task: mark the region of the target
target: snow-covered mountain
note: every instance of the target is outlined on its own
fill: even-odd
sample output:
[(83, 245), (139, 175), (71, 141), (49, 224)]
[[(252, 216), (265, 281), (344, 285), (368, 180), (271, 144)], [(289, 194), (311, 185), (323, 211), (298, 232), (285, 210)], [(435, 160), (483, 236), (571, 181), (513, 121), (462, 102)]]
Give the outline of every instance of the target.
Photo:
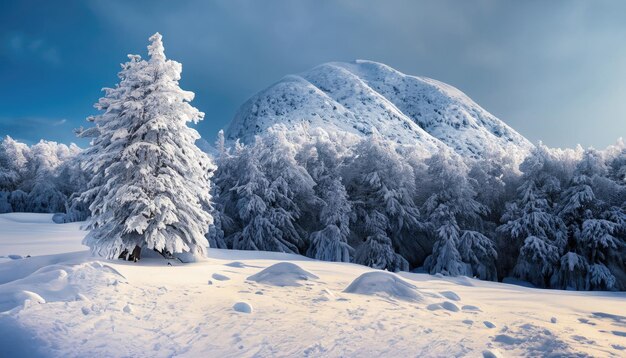
[(503, 122), (485, 110), (456, 88), (433, 79), (406, 75), (383, 64), (369, 61), (358, 60), (350, 63), (335, 62), (323, 64), (299, 75), (290, 75), (250, 98), (239, 110), (226, 133), (228, 139), (240, 138), (245, 142), (250, 142), (255, 135), (277, 123), (292, 126), (305, 123), (326, 128), (334, 128), (364, 135), (369, 135), (374, 127), (382, 136), (404, 144), (418, 145), (430, 152), (447, 145), (466, 158), (480, 158), (494, 151), (523, 156), (532, 146), (529, 141)]

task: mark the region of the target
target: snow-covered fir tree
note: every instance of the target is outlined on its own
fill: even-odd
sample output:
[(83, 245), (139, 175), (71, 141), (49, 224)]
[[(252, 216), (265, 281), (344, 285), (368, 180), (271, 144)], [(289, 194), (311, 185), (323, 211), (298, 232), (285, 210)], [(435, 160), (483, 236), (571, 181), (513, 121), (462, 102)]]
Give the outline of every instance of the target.
[(306, 247), (306, 234), (299, 223), (303, 210), (312, 200), (314, 182), (302, 166), (295, 160), (297, 149), (293, 143), (287, 140), (285, 127), (278, 126), (270, 129), (264, 136), (258, 136), (253, 144), (246, 146), (236, 145), (235, 152), (218, 161), (222, 164), (218, 169), (215, 180), (219, 190), (218, 205), (221, 210), (220, 219), (226, 242), (235, 249), (248, 250), (260, 250), (299, 253)]
[(85, 227), (91, 230), (83, 241), (97, 255), (110, 258), (131, 254), (136, 260), (139, 249), (153, 249), (164, 255), (183, 254), (187, 257), (204, 256), (208, 245), (205, 235), (212, 221), (210, 213), (210, 176), (214, 168), (209, 158), (194, 145), (200, 135), (186, 124), (190, 122), (197, 123), (205, 115), (189, 104), (194, 97), (193, 93), (180, 89), (178, 84), (182, 67), (180, 63), (166, 59), (161, 35), (157, 33), (150, 38), (149, 60), (141, 60), (139, 56), (130, 56), (130, 61), (122, 66), (119, 84), (114, 88), (105, 90), (105, 95), (95, 106), (104, 113), (90, 119), (97, 128), (97, 135), (92, 141), (84, 168), (94, 175), (89, 184), (89, 193), (94, 199), (90, 206), (91, 216)]
[(30, 148), (26, 145), (16, 141), (9, 136), (5, 136), (0, 143), (0, 213), (3, 213), (23, 210), (18, 210), (16, 191), (20, 189), (27, 171), (27, 165), (30, 154)]
[(470, 169), (468, 173), (474, 190), (477, 194), (475, 199), (480, 203), (489, 209), (489, 213), (483, 217), (481, 224), (481, 229), (493, 236), (501, 216), (505, 209), (506, 202), (514, 199), (516, 194), (515, 189), (518, 185), (519, 175), (519, 171), (513, 158), (502, 155), (493, 154), (483, 159), (468, 163)]
[(314, 199), (314, 188), (315, 183), (306, 170), (296, 159), (299, 148), (295, 140), (288, 138), (289, 130), (281, 124), (269, 129), (268, 133), (261, 142), (263, 148), (259, 152), (259, 160), (269, 182), (266, 198), (269, 205), (269, 214), (272, 222), (281, 232), (284, 239), (295, 244), (298, 249), (296, 252), (301, 252), (306, 248), (307, 234), (303, 226), (305, 224), (302, 220), (309, 207), (313, 205)]
[(354, 208), (356, 217), (353, 226), (353, 232), (364, 240), (355, 253), (355, 262), (377, 268), (392, 271), (408, 270), (408, 261), (394, 250), (406, 241), (415, 240), (415, 231), (421, 228), (420, 214), (413, 200), (415, 184), (413, 168), (406, 163), (398, 153), (393, 142), (385, 140), (376, 133), (362, 140), (355, 150), (357, 154), (352, 164), (345, 169), (349, 196)]
[(234, 239), (238, 238), (241, 232), (241, 223), (238, 216), (237, 201), (239, 198), (237, 191), (232, 189), (239, 185), (242, 178), (237, 174), (244, 163), (242, 155), (246, 149), (238, 140), (234, 143), (234, 148), (227, 147), (222, 130), (219, 130), (216, 145), (217, 153), (215, 157), (217, 167), (213, 180), (213, 210), (214, 221), (209, 229), (208, 238), (209, 242), (213, 242), (219, 247), (224, 246), (227, 248), (232, 248)]
[(470, 230), (464, 230), (459, 240), (458, 247), (458, 251), (465, 266), (465, 270), (466, 274), (479, 278), (483, 280), (497, 281), (497, 269), (496, 262), (498, 255), (493, 241), (486, 236), (479, 232)]
[(424, 263), (424, 268), (431, 273), (440, 273), (453, 276), (459, 275), (476, 276), (482, 279), (497, 279), (495, 263), (497, 256), (493, 242), (478, 231), (482, 216), (488, 213), (488, 209), (476, 200), (476, 193), (473, 188), (472, 180), (468, 175), (468, 169), (459, 156), (449, 150), (442, 150), (427, 160), (430, 189), (432, 193), (424, 205), (424, 209), (427, 219), (427, 223), (436, 239), (432, 253)]
[(316, 184), (314, 188), (315, 194), (319, 204), (316, 208), (316, 214), (310, 220), (316, 223), (309, 237), (309, 247), (307, 251), (307, 256), (321, 260), (329, 261), (350, 262), (353, 250), (348, 241), (351, 233), (350, 224), (352, 217), (352, 207), (340, 173), (345, 158), (349, 155), (345, 137), (336, 133), (329, 133), (320, 128), (316, 128), (305, 138), (309, 139), (301, 151), (299, 161), (302, 162)]
[(209, 230), (206, 236), (210, 247), (225, 249), (229, 247), (225, 239), (224, 230), (224, 220), (228, 221), (230, 219), (224, 216), (224, 206), (220, 200), (221, 195), (220, 191), (221, 187), (217, 182), (220, 176), (219, 173), (220, 169), (227, 169), (228, 160), (230, 156), (229, 150), (226, 146), (223, 129), (218, 132), (218, 137), (215, 146), (217, 153), (214, 158), (217, 169), (213, 178), (214, 182), (212, 186), (212, 192), (213, 202), (211, 214), (213, 218), (213, 223), (209, 226)]
[(31, 153), (32, 158), (29, 162), (31, 177), (27, 184), (29, 211), (36, 212), (47, 212), (56, 213), (65, 211), (66, 194), (62, 193), (56, 182), (56, 176), (60, 167), (68, 158), (76, 155), (77, 149), (73, 148), (72, 150), (63, 144), (58, 144), (54, 142), (41, 141), (31, 147)]
[(539, 287), (548, 287), (552, 276), (557, 268), (564, 236), (564, 225), (554, 211), (550, 193), (560, 190), (560, 183), (547, 168), (552, 157), (548, 149), (541, 146), (534, 149), (530, 155), (519, 167), (523, 173), (521, 185), (518, 189), (518, 196), (516, 201), (509, 204), (502, 218), (503, 224), (498, 229), (505, 237), (511, 246), (519, 248), (519, 252), (513, 271), (514, 276), (520, 279), (525, 280)]
[(452, 208), (444, 204), (439, 204), (429, 210), (428, 224), (432, 226), (435, 231), (436, 239), (431, 255), (426, 258), (424, 265), (425, 269), (432, 274), (439, 273), (452, 276), (465, 275), (467, 274), (465, 267), (458, 249), (461, 232)]
[(16, 141), (9, 136), (5, 136), (0, 143), (0, 191), (9, 192), (17, 189), (24, 179), (25, 174), (30, 154), (30, 149), (26, 144)]
[(221, 217), (230, 218), (233, 224), (229, 226), (222, 224), (227, 240), (235, 249), (254, 250), (271, 250), (291, 252), (297, 249), (290, 241), (282, 242), (278, 229), (274, 228), (269, 218), (265, 195), (268, 189), (269, 183), (260, 167), (258, 153), (250, 148), (240, 149), (236, 155), (226, 160), (221, 161), (222, 165), (218, 167), (215, 183), (220, 189), (220, 195), (215, 199), (224, 207)]
[[(583, 287), (578, 280), (574, 283), (561, 280), (570, 266), (561, 266), (559, 272), (555, 277), (554, 284), (562, 288), (587, 289), (612, 289), (616, 287), (617, 281), (614, 275), (607, 266), (611, 255), (618, 251), (621, 241), (614, 235), (618, 232), (620, 218), (612, 213), (604, 213), (615, 209), (596, 196), (596, 192), (599, 186), (608, 175), (608, 169), (601, 153), (593, 149), (589, 149), (584, 152), (582, 159), (578, 164), (568, 188), (563, 192), (559, 214), (567, 226), (567, 251), (577, 254), (582, 262), (578, 275), (582, 275), (582, 268), (587, 267), (586, 278)], [(606, 217), (616, 220), (616, 222), (602, 218)]]

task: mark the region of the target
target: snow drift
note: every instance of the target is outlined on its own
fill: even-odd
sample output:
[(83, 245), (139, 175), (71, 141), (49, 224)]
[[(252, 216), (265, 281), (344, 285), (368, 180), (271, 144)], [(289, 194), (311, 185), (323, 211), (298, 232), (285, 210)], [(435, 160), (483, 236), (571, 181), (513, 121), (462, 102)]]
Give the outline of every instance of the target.
[(282, 262), (273, 265), (248, 278), (248, 280), (271, 285), (284, 287), (287, 286), (301, 286), (301, 281), (306, 281), (312, 279), (318, 279), (318, 277), (304, 270), (297, 265), (287, 262)]
[(405, 281), (394, 274), (380, 271), (368, 272), (363, 274), (354, 280), (343, 292), (367, 295), (381, 295), (385, 297), (394, 298), (402, 300), (419, 302), (423, 300), (423, 296), (417, 291), (417, 287)]

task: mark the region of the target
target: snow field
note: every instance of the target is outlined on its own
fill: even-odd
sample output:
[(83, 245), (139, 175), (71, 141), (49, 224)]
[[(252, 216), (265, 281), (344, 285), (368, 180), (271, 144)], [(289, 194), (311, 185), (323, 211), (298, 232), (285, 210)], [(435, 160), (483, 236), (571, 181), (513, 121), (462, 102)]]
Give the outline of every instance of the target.
[[(302, 356), (474, 356), (495, 357), (528, 355), (605, 356), (623, 356), (626, 348), (626, 295), (622, 293), (541, 290), (471, 279), (408, 273), (395, 274), (346, 263), (321, 262), (289, 254), (210, 249), (208, 260), (189, 264), (149, 257), (137, 264), (114, 260), (104, 261), (91, 258), (86, 251), (17, 259), (0, 264), (0, 334), (0, 343), (16, 355), (65, 357), (90, 356), (186, 357), (209, 356), (239, 357)], [(23, 222), (14, 221), (10, 226), (28, 225), (35, 228), (32, 240), (38, 240), (49, 224), (28, 222), (29, 215), (39, 220), (46, 215), (22, 214)], [(0, 255), (28, 254), (29, 239), (25, 238)], [(64, 234), (47, 235), (49, 241), (63, 240)], [(0, 243), (12, 239), (0, 231)], [(284, 286), (295, 281), (299, 286)]]

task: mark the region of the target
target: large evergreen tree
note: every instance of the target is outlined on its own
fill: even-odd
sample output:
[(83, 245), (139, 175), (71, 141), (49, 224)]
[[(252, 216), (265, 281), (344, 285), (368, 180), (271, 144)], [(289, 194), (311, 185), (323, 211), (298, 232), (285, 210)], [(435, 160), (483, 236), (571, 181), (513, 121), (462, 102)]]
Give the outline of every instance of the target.
[[(559, 272), (554, 279), (554, 285), (560, 288), (591, 289), (614, 289), (618, 282), (612, 270), (608, 268), (612, 254), (620, 252), (621, 241), (618, 237), (623, 214), (618, 207), (611, 207), (608, 202), (600, 199), (595, 193), (602, 191), (601, 187), (612, 181), (606, 181), (609, 172), (602, 154), (594, 149), (588, 149), (583, 153), (583, 157), (577, 165), (572, 179), (562, 196), (559, 213), (567, 227), (567, 251), (576, 254), (584, 264), (580, 266), (579, 275), (586, 275), (583, 287), (578, 280), (573, 283), (563, 280), (566, 271), (571, 270), (571, 266), (561, 265)], [(587, 267), (587, 273), (582, 269)]]
[(352, 217), (352, 207), (340, 173), (341, 168), (345, 158), (347, 149), (343, 138), (336, 133), (329, 133), (320, 128), (318, 128), (310, 132), (305, 145), (300, 154), (300, 159), (316, 184), (314, 188), (317, 204), (314, 209), (315, 213), (308, 219), (315, 223), (309, 236), (309, 247), (307, 251), (307, 256), (321, 260), (330, 261), (349, 262), (353, 251), (352, 247), (347, 243), (351, 233), (350, 224)]
[(148, 47), (150, 60), (141, 60), (139, 56), (130, 56), (130, 61), (123, 65), (119, 76), (122, 81), (114, 88), (108, 89), (95, 107), (104, 113), (90, 119), (97, 128), (84, 167), (93, 175), (87, 195), (94, 198), (90, 206), (91, 216), (86, 226), (90, 231), (84, 241), (96, 255), (113, 258), (132, 252), (135, 259), (138, 248), (153, 249), (164, 255), (186, 253), (195, 256), (204, 256), (208, 243), (205, 236), (211, 223), (209, 178), (214, 167), (208, 157), (194, 145), (200, 134), (187, 126), (187, 122), (198, 122), (205, 115), (189, 104), (195, 94), (181, 89), (178, 84), (182, 67), (180, 63), (166, 59), (161, 35), (157, 33), (150, 38), (151, 43)]
[(481, 217), (488, 213), (488, 209), (476, 200), (476, 193), (472, 186), (472, 180), (468, 175), (468, 169), (459, 156), (450, 151), (443, 150), (427, 160), (430, 189), (432, 193), (424, 205), (424, 210), (427, 216), (427, 223), (436, 239), (432, 253), (425, 261), (424, 266), (430, 273), (440, 273), (453, 276), (459, 275), (476, 276), (482, 279), (493, 280), (497, 278), (495, 261), (497, 256), (493, 242), (484, 235), (476, 230), (480, 228)]
[(404, 161), (398, 152), (395, 143), (385, 140), (375, 131), (370, 137), (363, 139), (356, 149), (356, 156), (352, 164), (346, 168), (349, 195), (355, 209), (356, 219), (353, 226), (353, 231), (363, 241), (355, 252), (355, 262), (377, 268), (393, 271), (408, 270), (408, 261), (397, 252), (398, 247), (403, 246), (404, 242), (416, 239), (415, 232), (422, 227), (419, 218), (419, 212), (413, 200), (415, 187), (414, 169)]
[(533, 151), (519, 167), (523, 173), (522, 181), (518, 189), (518, 196), (515, 202), (509, 204), (502, 218), (503, 224), (498, 229), (506, 238), (511, 246), (520, 248), (515, 263), (513, 273), (516, 277), (530, 282), (539, 287), (548, 287), (552, 276), (557, 268), (560, 254), (560, 248), (563, 244), (564, 236), (564, 226), (561, 220), (554, 212), (551, 193), (560, 190), (560, 181), (547, 169), (552, 158), (547, 148), (540, 146)]
[(258, 250), (300, 253), (306, 246), (306, 232), (302, 228), (299, 221), (305, 208), (313, 197), (313, 181), (305, 169), (295, 160), (297, 149), (292, 141), (286, 140), (286, 128), (278, 126), (271, 129), (262, 136), (258, 136), (255, 142), (247, 146), (236, 145), (235, 151), (231, 154), (223, 149), (219, 161), (220, 165), (215, 179), (219, 194), (218, 200), (220, 229), (224, 232), (226, 244), (235, 249), (246, 250)]

